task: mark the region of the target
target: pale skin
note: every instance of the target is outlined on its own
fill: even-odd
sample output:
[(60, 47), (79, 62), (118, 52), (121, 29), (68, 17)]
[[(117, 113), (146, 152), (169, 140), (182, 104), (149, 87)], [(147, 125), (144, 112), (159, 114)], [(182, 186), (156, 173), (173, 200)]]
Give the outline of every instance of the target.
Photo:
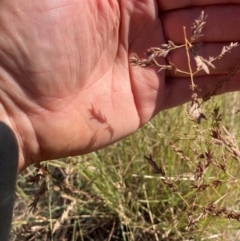
[[(208, 17), (201, 41), (205, 43), (202, 52), (205, 57), (218, 55), (223, 45), (240, 41), (240, 0), (231, 1), (217, 0), (173, 1), (163, 0), (42, 0), (2, 0), (0, 6), (0, 119), (11, 127), (17, 138), (19, 146), (19, 170), (21, 171), (32, 163), (73, 155), (79, 155), (97, 150), (121, 139), (134, 132), (162, 110), (179, 105), (190, 100), (189, 78), (166, 72), (157, 73), (156, 69), (133, 66), (128, 61), (134, 52), (143, 57), (144, 52), (151, 47), (158, 47), (169, 39), (178, 44), (183, 44), (183, 25), (189, 30), (194, 20), (198, 18), (203, 8)], [(201, 95), (211, 90), (222, 75), (235, 65), (240, 63), (240, 47), (214, 64), (218, 67), (207, 75), (202, 71), (194, 81), (202, 90)], [(161, 63), (174, 62), (179, 68), (187, 70), (186, 56), (183, 49), (169, 55), (168, 60), (160, 59)], [(230, 83), (225, 85), (221, 93), (240, 90), (239, 72)]]

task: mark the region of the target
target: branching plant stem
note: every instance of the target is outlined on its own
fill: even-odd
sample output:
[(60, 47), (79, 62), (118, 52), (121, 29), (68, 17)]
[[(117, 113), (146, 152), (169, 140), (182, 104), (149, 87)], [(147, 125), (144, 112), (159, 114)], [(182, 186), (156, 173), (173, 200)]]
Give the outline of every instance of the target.
[(195, 88), (195, 86), (193, 78), (193, 74), (190, 59), (189, 50), (192, 46), (192, 45), (188, 40), (186, 34), (186, 27), (183, 27), (184, 33), (184, 37), (186, 52), (188, 64), (190, 78), (191, 80), (191, 85), (190, 87), (193, 92)]

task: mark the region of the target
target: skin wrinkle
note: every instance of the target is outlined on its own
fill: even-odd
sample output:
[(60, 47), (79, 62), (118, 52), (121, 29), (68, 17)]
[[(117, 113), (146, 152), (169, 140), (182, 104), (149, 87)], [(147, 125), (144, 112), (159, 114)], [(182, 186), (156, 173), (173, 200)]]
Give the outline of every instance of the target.
[[(29, 103), (28, 99), (24, 97), (26, 97), (26, 92), (20, 90), (19, 86), (18, 86), (14, 84), (14, 79), (10, 76), (11, 72), (7, 72), (7, 76), (5, 71), (5, 78), (3, 74), (1, 76), (3, 81), (4, 79), (6, 80), (3, 82), (7, 83), (7, 87), (10, 87), (3, 90), (6, 92), (7, 99), (6, 97), (7, 100), (9, 95), (10, 102), (11, 100), (12, 102), (14, 98), (15, 100), (12, 104), (12, 105), (17, 107), (20, 110), (25, 109), (32, 108), (33, 104), (36, 104), (33, 102)], [(19, 92), (17, 96), (13, 93), (11, 91), (13, 88)], [(22, 99), (26, 99), (26, 101), (22, 101)], [(5, 108), (7, 108), (7, 104), (6, 103)], [(0, 87), (3, 88), (3, 86)]]
[[(71, 19), (77, 16), (78, 16), (79, 12), (75, 15), (75, 4), (72, 3), (72, 4), (67, 1), (66, 0), (67, 4), (60, 6), (56, 5), (56, 6), (49, 7), (51, 6), (49, 5), (53, 3), (53, 1), (44, 1), (44, 5), (42, 1), (37, 1), (40, 3), (34, 5), (34, 9), (26, 8), (25, 7), (26, 11), (22, 10), (22, 3), (19, 3), (19, 8), (26, 17), (30, 17), (31, 21), (33, 21), (41, 25), (51, 24), (52, 26), (60, 24), (64, 21)], [(41, 17), (41, 21), (36, 20), (37, 15), (45, 15)], [(33, 13), (33, 16), (35, 16), (35, 18), (31, 18), (29, 15), (29, 12)], [(65, 17), (62, 15), (67, 15), (70, 17)], [(81, 14), (85, 14), (86, 11), (85, 11)], [(59, 5), (59, 2), (63, 2), (61, 1), (57, 1)], [(67, 12), (66, 9), (70, 9)], [(49, 17), (51, 14), (51, 19)], [(54, 15), (56, 17), (52, 18)], [(43, 20), (45, 21), (47, 22), (43, 22)], [(55, 20), (60, 19), (57, 21)], [(48, 21), (51, 20), (53, 21)]]
[[(141, 18), (144, 12), (145, 16), (145, 19), (144, 24), (141, 25), (145, 27), (142, 27), (139, 32), (135, 31), (135, 35), (134, 36), (130, 35), (132, 43), (133, 42), (134, 42), (134, 46), (137, 47), (139, 41), (139, 46), (143, 46), (141, 39), (142, 39), (141, 35), (145, 32), (143, 31), (150, 28), (147, 26), (150, 26), (152, 31), (159, 28), (160, 23), (158, 18), (157, 9), (153, 5), (152, 3), (151, 10), (153, 10), (146, 13), (144, 10), (149, 4), (150, 6), (149, 1), (140, 1), (137, 3), (138, 7), (136, 13), (136, 17), (131, 19), (130, 22), (130, 32), (131, 30), (131, 25), (135, 25), (133, 24), (141, 20)], [(139, 122), (139, 126), (142, 126), (145, 122), (146, 121), (145, 117), (142, 117), (142, 113), (145, 108), (144, 109), (145, 103), (144, 105), (140, 104), (141, 102), (140, 98), (141, 94), (139, 96), (139, 93), (137, 97), (136, 94), (134, 97), (136, 109), (138, 110)], [(140, 91), (142, 94), (142, 89), (146, 84), (144, 80), (144, 77), (142, 80), (137, 78), (138, 74), (135, 74), (135, 71), (144, 72), (144, 70), (141, 69), (135, 70), (130, 71), (130, 80), (138, 79), (138, 86), (139, 88), (142, 81), (143, 85)], [(133, 52), (134, 53), (135, 51), (132, 47), (131, 43), (130, 41), (129, 48), (129, 52)], [(135, 83), (131, 81), (132, 85), (132, 89), (136, 89)], [(142, 47), (142, 51), (146, 51), (147, 48)], [(156, 36), (151, 36), (152, 40)], [(147, 40), (143, 39), (143, 42)], [(153, 24), (154, 22), (154, 26), (153, 28)], [(158, 39), (158, 35), (156, 39)], [(125, 18), (125, 16), (122, 17)], [(133, 41), (135, 40), (136, 42)], [(150, 47), (149, 45), (148, 48)]]
[[(50, 101), (47, 101), (42, 108), (43, 111), (56, 112), (64, 110), (66, 107), (71, 105), (74, 101), (77, 95), (75, 94), (71, 94), (71, 95), (60, 98), (53, 97), (54, 100)], [(54, 108), (49, 109), (47, 106), (49, 105), (53, 106), (54, 103), (56, 103), (56, 107)], [(61, 104), (63, 99), (65, 103), (64, 103), (60, 105), (58, 105), (60, 104), (55, 102), (61, 102)], [(68, 99), (70, 100), (67, 100)]]
[[(17, 57), (15, 55), (13, 58), (13, 54), (7, 53), (8, 49), (4, 50), (6, 51), (2, 50), (1, 49), (2, 56), (1, 56), (3, 60), (4, 60), (2, 65), (1, 66), (6, 68), (10, 68), (10, 64), (11, 65), (15, 64), (13, 69), (15, 70), (13, 71), (16, 71), (18, 66), (20, 62), (19, 62)], [(17, 50), (18, 49), (22, 50), (16, 42), (16, 40), (14, 44), (12, 44), (14, 38), (12, 37), (14, 36), (10, 36), (7, 40), (8, 44), (12, 43), (10, 44), (13, 46), (18, 45), (18, 48), (16, 48), (15, 49), (16, 52)]]
[[(67, 54), (68, 62), (69, 67), (68, 65), (69, 73), (69, 79), (73, 79), (72, 77), (72, 73), (71, 62), (69, 54)], [(69, 84), (71, 83), (67, 83), (66, 88), (68, 91), (69, 93), (70, 91)], [(68, 35), (65, 41), (69, 43), (70, 41), (69, 42), (69, 37)], [(73, 78), (76, 79), (76, 75), (75, 78)], [(74, 55), (75, 57), (75, 52)]]

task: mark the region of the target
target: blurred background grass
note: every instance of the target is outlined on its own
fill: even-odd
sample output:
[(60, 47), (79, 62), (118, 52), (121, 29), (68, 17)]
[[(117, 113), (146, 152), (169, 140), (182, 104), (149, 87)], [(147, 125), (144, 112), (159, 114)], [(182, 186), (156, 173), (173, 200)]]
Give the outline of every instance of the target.
[[(233, 93), (218, 97), (215, 97), (204, 105), (203, 110), (208, 119), (199, 126), (189, 120), (186, 114), (187, 109), (186, 105), (162, 112), (134, 134), (123, 140), (102, 150), (86, 155), (45, 162), (52, 173), (47, 177), (48, 192), (40, 200), (34, 213), (29, 211), (29, 207), (40, 185), (31, 185), (25, 180), (32, 176), (35, 168), (31, 167), (21, 174), (18, 179), (14, 217), (12, 225), (11, 240), (67, 240), (71, 241), (82, 240), (121, 240), (125, 241), (144, 240), (239, 240), (240, 234), (240, 223), (232, 219), (210, 216), (203, 219), (188, 231), (187, 229), (189, 212), (197, 217), (202, 211), (202, 207), (207, 206), (210, 202), (218, 200), (217, 206), (240, 212), (239, 166), (239, 162), (227, 155), (227, 174), (216, 168), (210, 168), (204, 176), (207, 184), (212, 180), (221, 180), (224, 184), (216, 188), (212, 187), (198, 193), (192, 188), (194, 171), (199, 160), (197, 153), (205, 152), (210, 147), (217, 159), (226, 151), (220, 146), (215, 146), (208, 141), (212, 121), (211, 113), (216, 105), (220, 107), (220, 112), (223, 116), (222, 123), (240, 143), (240, 131), (239, 127), (240, 113), (236, 114), (240, 107), (240, 93)], [(167, 177), (174, 178), (174, 182), (179, 189), (175, 192), (161, 181), (159, 175), (154, 174), (152, 168), (143, 156), (151, 154), (156, 163), (164, 168)], [(175, 152), (169, 143), (173, 143), (183, 152)], [(53, 180), (57, 181), (67, 188), (61, 191), (59, 187)]]

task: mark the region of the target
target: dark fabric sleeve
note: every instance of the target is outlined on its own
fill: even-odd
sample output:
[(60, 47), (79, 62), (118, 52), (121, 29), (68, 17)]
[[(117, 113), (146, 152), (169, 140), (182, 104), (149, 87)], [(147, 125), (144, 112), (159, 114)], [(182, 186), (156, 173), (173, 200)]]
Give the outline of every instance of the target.
[(18, 157), (18, 147), (17, 142), (15, 136), (13, 132), (7, 125), (0, 121), (0, 241), (9, 241), (9, 234), (11, 226), (12, 215), (14, 202), (15, 192), (15, 188), (17, 175)]

